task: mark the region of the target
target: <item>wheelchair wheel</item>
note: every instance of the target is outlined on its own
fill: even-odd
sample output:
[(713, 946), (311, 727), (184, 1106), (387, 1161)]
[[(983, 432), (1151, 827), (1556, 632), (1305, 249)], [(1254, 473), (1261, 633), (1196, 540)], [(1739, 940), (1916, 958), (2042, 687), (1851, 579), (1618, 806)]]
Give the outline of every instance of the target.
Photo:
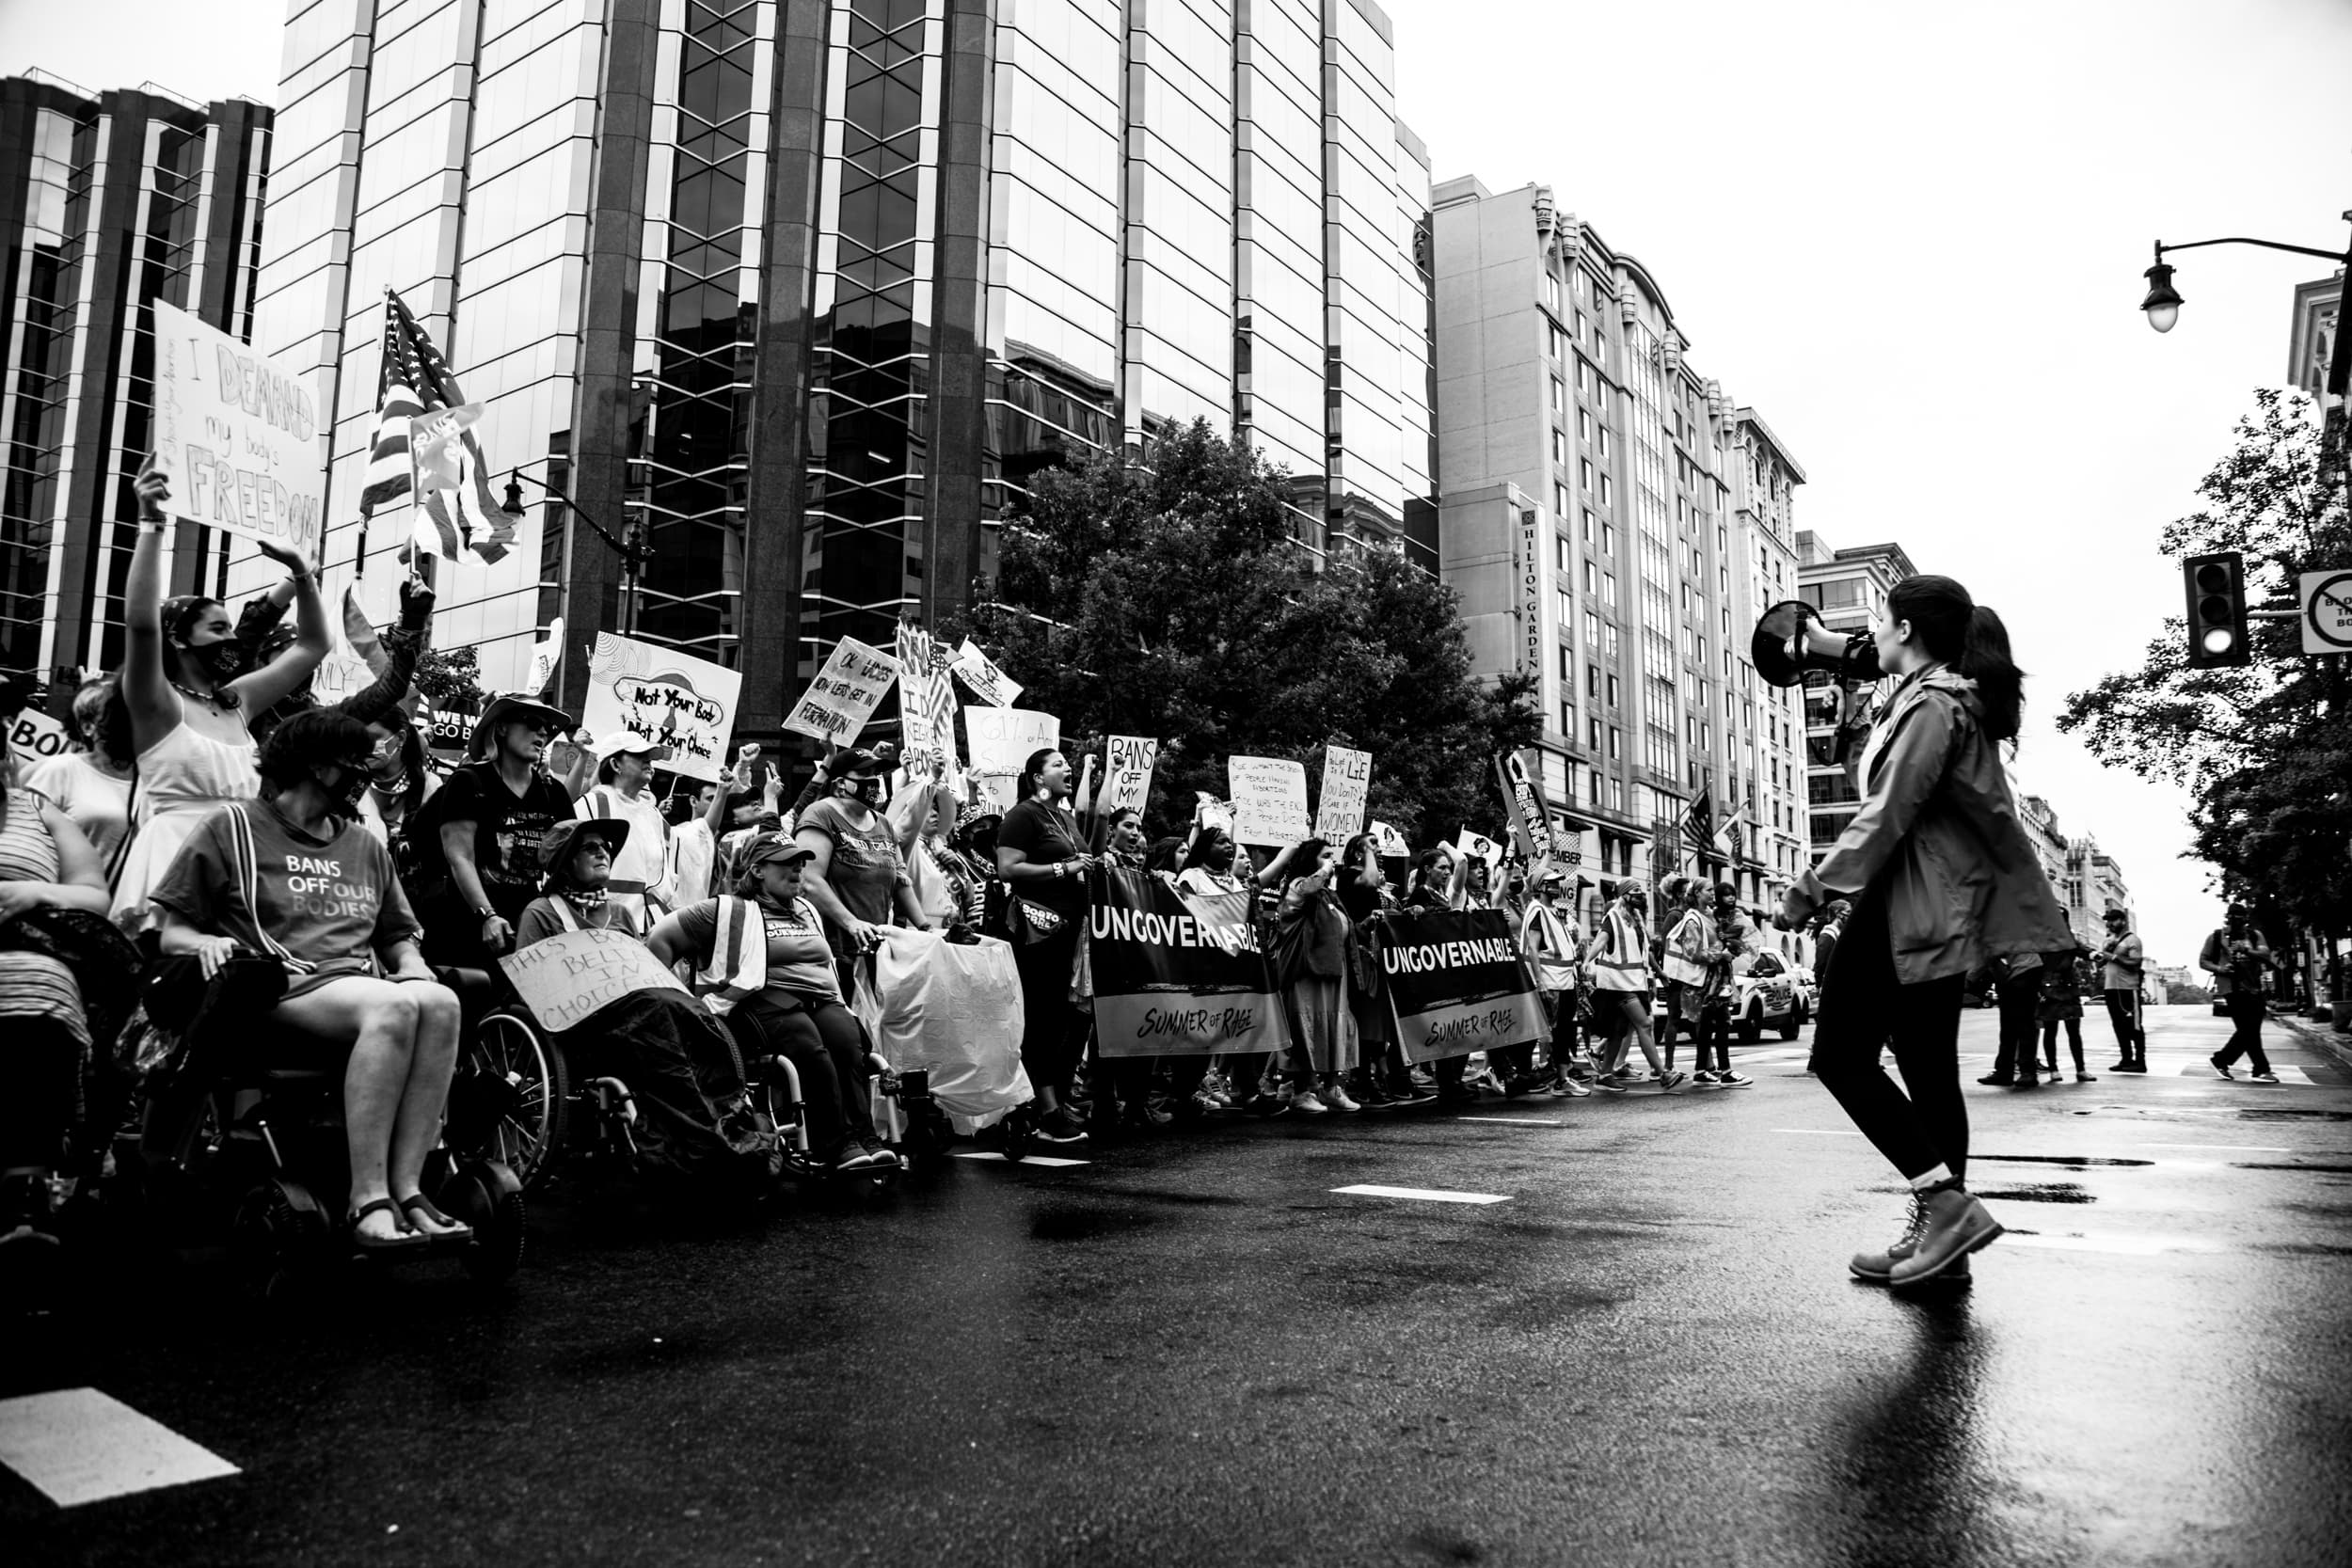
[(1036, 1103), (1033, 1100), (1010, 1110), (1000, 1121), (1003, 1142), (1002, 1152), (1007, 1162), (1019, 1162), (1032, 1150), (1038, 1130)]
[(475, 1280), (490, 1285), (511, 1278), (521, 1263), (526, 1239), (526, 1212), (521, 1180), (511, 1168), (493, 1161), (471, 1160), (459, 1166), (440, 1187), (436, 1201), (450, 1215), (472, 1227), (475, 1239), (459, 1254), (465, 1269)]
[(283, 1301), (294, 1288), (303, 1264), (321, 1251), (329, 1229), (327, 1218), (307, 1189), (294, 1182), (281, 1179), (265, 1181), (248, 1190), (239, 1202), (230, 1224), (230, 1257), (237, 1275), (247, 1291), (262, 1301)]
[(494, 1012), (482, 1020), (461, 1059), (449, 1094), (448, 1137), (466, 1157), (505, 1164), (525, 1184), (536, 1180), (564, 1136), (569, 1103), (567, 1073), (562, 1053), (546, 1046), (527, 1021), (509, 1012)]

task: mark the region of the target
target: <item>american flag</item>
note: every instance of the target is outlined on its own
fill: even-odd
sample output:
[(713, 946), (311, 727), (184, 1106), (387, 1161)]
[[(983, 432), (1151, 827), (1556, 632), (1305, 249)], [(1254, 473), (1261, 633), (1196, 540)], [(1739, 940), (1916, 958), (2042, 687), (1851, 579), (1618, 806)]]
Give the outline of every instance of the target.
[(419, 417), (466, 407), (463, 395), (442, 356), (395, 292), (388, 290), (379, 380), (378, 419), (360, 499), (363, 557), (366, 520), (376, 507), (410, 496), (415, 515), (410, 548), (453, 562), (488, 565), (506, 556), (516, 526), (500, 509), (488, 489), (489, 467), (471, 428), (460, 431), (452, 444), (457, 483), (429, 475), (421, 486), (411, 440)]
[(948, 672), (954, 654), (938, 646), (928, 632), (908, 620), (898, 623), (896, 653), (900, 666), (899, 682), (903, 744), (906, 752), (943, 755), (952, 764), (956, 759), (954, 725), (956, 705)]
[(1682, 818), (1681, 829), (1685, 840), (1694, 848), (1704, 851), (1712, 847), (1715, 835), (1710, 788), (1703, 784)]

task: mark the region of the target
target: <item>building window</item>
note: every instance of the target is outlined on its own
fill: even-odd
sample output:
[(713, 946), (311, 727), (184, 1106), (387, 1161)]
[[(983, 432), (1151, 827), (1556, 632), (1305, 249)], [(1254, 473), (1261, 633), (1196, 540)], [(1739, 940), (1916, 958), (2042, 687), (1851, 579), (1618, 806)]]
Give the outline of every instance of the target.
[(1603, 573), (1601, 578), (1601, 594), (1604, 607), (1615, 609), (1617, 602), (1615, 575), (1610, 573)]
[(1580, 406), (1577, 412), (1579, 438), (1582, 443), (1591, 444), (1593, 428), (1589, 410)]
[(1613, 524), (1605, 522), (1601, 525), (1602, 547), (1604, 552), (1613, 557), (1615, 550)]
[(1565, 385), (1557, 375), (1549, 378), (1551, 407), (1555, 413), (1565, 410), (1566, 404)]
[(1608, 750), (1610, 758), (1613, 761), (1621, 757), (1621, 732), (1615, 725), (1608, 729)]
[(1544, 278), (1544, 302), (1556, 314), (1563, 309), (1560, 279), (1557, 275), (1547, 270)]
[(1598, 717), (1588, 718), (1589, 741), (1591, 749), (1597, 757), (1602, 745), (1602, 726)]
[(1582, 569), (1584, 590), (1588, 594), (1597, 593), (1597, 568), (1594, 562), (1588, 560), (1582, 562)]
[(1555, 360), (1565, 358), (1566, 348), (1566, 337), (1557, 325), (1547, 323), (1549, 354)]
[(1573, 624), (1573, 602), (1568, 590), (1564, 587), (1556, 589), (1556, 610), (1558, 624), (1563, 635), (1567, 635)]
[[(1602, 672), (1597, 664), (1588, 662), (1586, 669), (1586, 684), (1588, 696), (1597, 700), (1601, 696)], [(1611, 677), (1610, 684), (1613, 689), (1611, 699), (1613, 703), (1614, 677)]]
[(1595, 487), (1595, 472), (1590, 459), (1580, 459), (1580, 474), (1581, 488), (1586, 495), (1592, 493)]
[[(1608, 781), (1611, 809), (1622, 816), (1625, 806), (1623, 780), (1612, 776)], [(1625, 846), (1626, 872), (1630, 873), (1630, 842)]]
[(1563, 516), (1566, 515), (1570, 505), (1568, 493), (1565, 484), (1555, 482), (1553, 485), (1555, 515)]
[(1564, 686), (1573, 687), (1572, 662), (1572, 654), (1570, 648), (1564, 644), (1557, 647), (1557, 655), (1560, 679)]
[(1601, 626), (1597, 614), (1589, 609), (1584, 614), (1585, 642), (1588, 649), (1597, 651), (1601, 645)]
[(1597, 434), (1597, 444), (1599, 454), (1605, 459), (1610, 455), (1610, 436), (1605, 424), (1598, 427)]
[(1611, 477), (1604, 473), (1600, 478), (1599, 494), (1602, 506), (1606, 508), (1613, 504), (1613, 485)]
[(1574, 714), (1574, 704), (1564, 700), (1560, 705), (1559, 721), (1559, 729), (1563, 735), (1573, 736), (1576, 732)]
[[(1551, 451), (1554, 464), (1564, 468), (1566, 463), (1565, 433), (1556, 427), (1551, 432)], [(1581, 418), (1583, 412), (1580, 408), (1579, 413)]]
[(1589, 509), (1585, 509), (1582, 514), (1582, 538), (1587, 545), (1594, 544), (1596, 536), (1596, 526), (1595, 514)]
[(1564, 577), (1568, 570), (1570, 560), (1569, 541), (1565, 535), (1555, 533), (1554, 537), (1555, 548), (1555, 567)]
[(1611, 673), (1606, 681), (1608, 702), (1613, 708), (1620, 704), (1620, 689), (1618, 677)]

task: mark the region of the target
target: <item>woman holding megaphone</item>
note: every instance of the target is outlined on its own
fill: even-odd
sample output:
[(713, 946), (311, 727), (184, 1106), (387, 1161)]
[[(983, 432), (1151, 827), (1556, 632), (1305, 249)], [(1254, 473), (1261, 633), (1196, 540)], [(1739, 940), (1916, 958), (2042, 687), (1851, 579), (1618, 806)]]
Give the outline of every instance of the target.
[[(2002, 1227), (1964, 1186), (1969, 1130), (1956, 1056), (1963, 978), (1992, 958), (2067, 946), (2067, 926), (2019, 820), (1997, 747), (2018, 735), (2023, 685), (2000, 618), (1950, 578), (1915, 575), (1894, 587), (1873, 627), (1877, 671), (1895, 679), (1851, 766), (1863, 803), (1827, 856), (1788, 892), (1782, 923), (1796, 927), (1834, 897), (1852, 896), (1855, 905), (1828, 968), (1810, 1069), (1913, 1187), (1913, 1216), (1903, 1236), (1883, 1252), (1858, 1254), (1849, 1266), (1859, 1278), (1899, 1288), (1966, 1275), (1968, 1255), (1994, 1240)], [(1899, 1088), (1880, 1066), (1881, 1049), (1891, 1045), (1904, 1081)]]

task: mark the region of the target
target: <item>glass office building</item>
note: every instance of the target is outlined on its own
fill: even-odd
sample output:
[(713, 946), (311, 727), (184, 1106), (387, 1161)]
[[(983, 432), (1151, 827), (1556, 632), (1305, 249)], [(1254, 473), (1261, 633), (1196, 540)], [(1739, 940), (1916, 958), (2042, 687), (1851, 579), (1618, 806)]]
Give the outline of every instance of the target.
[[(92, 93), (36, 72), (0, 81), (0, 219), (7, 235), (0, 300), (0, 430), (7, 439), (5, 479), (0, 484), (0, 667), (41, 671), (61, 702), (79, 670), (114, 668), (124, 652), (119, 601), (136, 523), (131, 482), (150, 446), (153, 303), (162, 300), (242, 338), (250, 328), (272, 111), (243, 100), (198, 105), (153, 86)], [(221, 535), (189, 525), (173, 538), (169, 592), (220, 592), (227, 563)]]
[[(885, 643), (901, 611), (935, 621), (960, 606), (1038, 468), (1094, 449), (1145, 449), (1159, 431), (1199, 417), (1244, 435), (1291, 473), (1306, 546), (1428, 534), (1433, 517), (1426, 153), (1394, 117), (1392, 29), (1370, 0), (1173, 0), (1148, 8), (1097, 0), (314, 0), (288, 21), (272, 232), (258, 309), (257, 340), (331, 376), (330, 571), (350, 571), (361, 543), (354, 499), (373, 426), (383, 288), (398, 288), (486, 414), (480, 435), (493, 463), (546, 481), (610, 531), (646, 542), (642, 569), (528, 485), (538, 527), (506, 563), (443, 574), (441, 639), (479, 645), (488, 685), (518, 676), (536, 626), (560, 612), (576, 630), (618, 626), (743, 669), (742, 727), (767, 732), (839, 635)], [(399, 523), (377, 518), (365, 544), (372, 559), (389, 550)]]

